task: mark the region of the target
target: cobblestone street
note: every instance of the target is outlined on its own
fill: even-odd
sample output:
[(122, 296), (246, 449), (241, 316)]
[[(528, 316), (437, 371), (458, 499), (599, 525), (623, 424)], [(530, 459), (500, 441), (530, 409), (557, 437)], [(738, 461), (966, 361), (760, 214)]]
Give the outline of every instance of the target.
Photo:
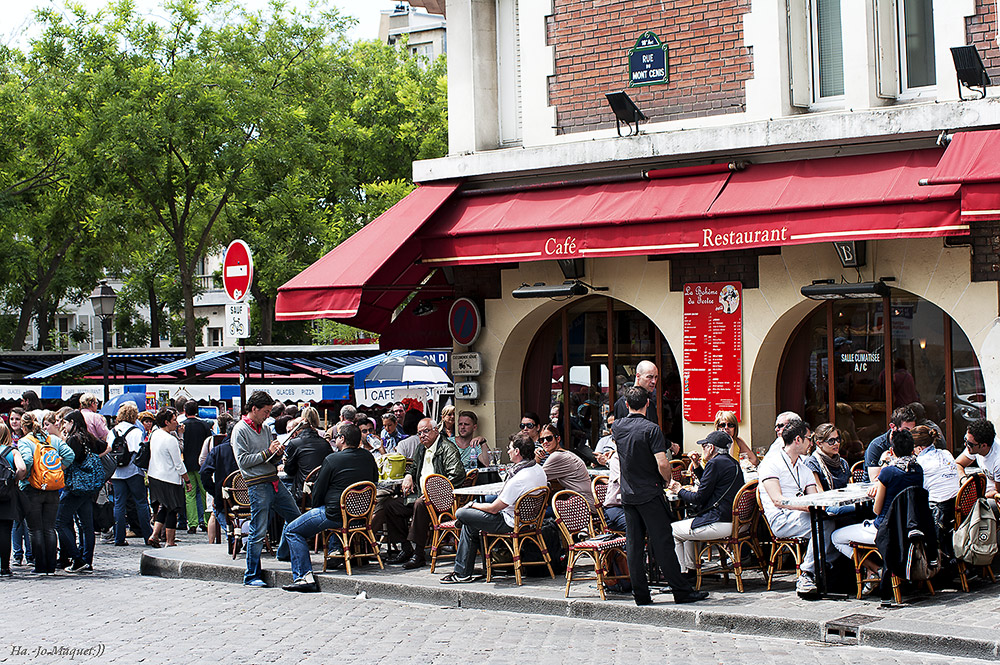
[(547, 616), (440, 607), (372, 599), (356, 599), (336, 594), (295, 595), (278, 589), (248, 589), (236, 584), (139, 576), (138, 571), (139, 547), (116, 548), (98, 544), (94, 574), (77, 576), (61, 573), (52, 578), (35, 577), (18, 568), (14, 579), (0, 581), (7, 613), (0, 663), (112, 662), (117, 663), (475, 663), (538, 663), (603, 662), (637, 665), (641, 663), (709, 663), (798, 664), (803, 662), (842, 663), (973, 663), (981, 661), (853, 646), (702, 632)]

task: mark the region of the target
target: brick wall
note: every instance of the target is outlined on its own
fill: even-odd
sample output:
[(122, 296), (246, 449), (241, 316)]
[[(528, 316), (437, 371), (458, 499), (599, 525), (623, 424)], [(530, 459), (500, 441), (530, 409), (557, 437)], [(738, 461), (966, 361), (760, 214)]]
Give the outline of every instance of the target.
[(973, 282), (994, 281), (1000, 281), (1000, 220), (978, 220), (970, 225), (970, 240), (972, 245), (971, 272)]
[[(555, 52), (555, 74), (549, 78), (549, 103), (557, 109), (557, 132), (561, 134), (614, 127), (614, 118), (605, 98), (605, 93), (625, 90), (652, 122), (742, 112), (745, 107), (744, 82), (753, 76), (751, 50), (743, 45), (742, 15), (750, 9), (750, 0), (634, 0), (630, 2), (613, 2), (609, 0), (554, 0), (554, 14), (548, 18), (547, 37)], [(644, 31), (653, 31), (668, 48), (669, 83), (629, 88), (627, 52)]]
[(976, 15), (966, 18), (966, 26), (967, 44), (977, 46), (988, 73), (994, 85), (1000, 83), (1000, 49), (997, 44), (997, 10), (996, 0), (976, 0)]
[(697, 253), (669, 256), (670, 264), (670, 292), (681, 292), (685, 283), (725, 281), (741, 281), (743, 288), (759, 288), (759, 278), (758, 257), (762, 255), (780, 254), (780, 247), (740, 250), (712, 253)]

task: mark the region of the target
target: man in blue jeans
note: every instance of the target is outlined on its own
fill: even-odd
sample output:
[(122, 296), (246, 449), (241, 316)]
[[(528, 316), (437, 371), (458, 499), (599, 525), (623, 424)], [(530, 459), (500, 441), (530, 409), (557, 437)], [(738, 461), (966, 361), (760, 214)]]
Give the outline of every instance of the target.
[[(271, 510), (275, 511), (288, 523), (299, 517), (299, 511), (288, 489), (278, 480), (277, 467), (284, 451), (284, 444), (272, 438), (272, 433), (263, 424), (271, 412), (273, 401), (269, 394), (263, 391), (255, 391), (248, 399), (246, 405), (246, 415), (233, 429), (231, 439), (238, 466), (247, 485), (251, 514), (244, 584), (253, 587), (267, 587), (263, 579), (260, 559)], [(283, 548), (279, 545), (279, 557)]]
[(290, 552), (293, 579), (293, 583), (283, 587), (286, 591), (309, 592), (319, 592), (319, 587), (313, 575), (310, 557), (310, 542), (314, 536), (328, 529), (342, 527), (341, 496), (346, 488), (356, 483), (367, 481), (378, 483), (378, 467), (371, 452), (360, 447), (361, 433), (357, 425), (341, 423), (337, 437), (339, 451), (332, 453), (325, 458), (312, 488), (313, 508), (285, 527), (284, 533)]
[(440, 582), (446, 584), (466, 583), (476, 581), (473, 573), (481, 533), (510, 533), (515, 525), (514, 506), (521, 496), (539, 487), (547, 487), (547, 478), (541, 466), (534, 462), (535, 445), (530, 436), (523, 430), (513, 436), (509, 444), (508, 453), (513, 465), (496, 499), (490, 503), (471, 503), (457, 511), (457, 521), (461, 529), (453, 573), (444, 577)]

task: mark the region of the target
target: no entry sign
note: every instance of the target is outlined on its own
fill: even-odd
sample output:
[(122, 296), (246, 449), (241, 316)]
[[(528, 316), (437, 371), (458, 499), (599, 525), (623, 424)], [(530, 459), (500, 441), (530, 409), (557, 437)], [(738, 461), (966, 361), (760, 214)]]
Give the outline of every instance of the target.
[(230, 298), (237, 302), (242, 302), (247, 297), (253, 277), (253, 266), (250, 248), (243, 240), (235, 240), (230, 243), (225, 253), (223, 267), (223, 282), (224, 288)]

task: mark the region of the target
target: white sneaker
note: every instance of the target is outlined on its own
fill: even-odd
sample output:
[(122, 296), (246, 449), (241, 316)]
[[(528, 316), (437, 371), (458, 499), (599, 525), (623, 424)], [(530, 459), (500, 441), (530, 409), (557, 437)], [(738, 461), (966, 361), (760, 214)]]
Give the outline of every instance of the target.
[(796, 583), (796, 592), (800, 595), (809, 595), (814, 594), (818, 591), (813, 574), (806, 571), (801, 571), (800, 575)]

